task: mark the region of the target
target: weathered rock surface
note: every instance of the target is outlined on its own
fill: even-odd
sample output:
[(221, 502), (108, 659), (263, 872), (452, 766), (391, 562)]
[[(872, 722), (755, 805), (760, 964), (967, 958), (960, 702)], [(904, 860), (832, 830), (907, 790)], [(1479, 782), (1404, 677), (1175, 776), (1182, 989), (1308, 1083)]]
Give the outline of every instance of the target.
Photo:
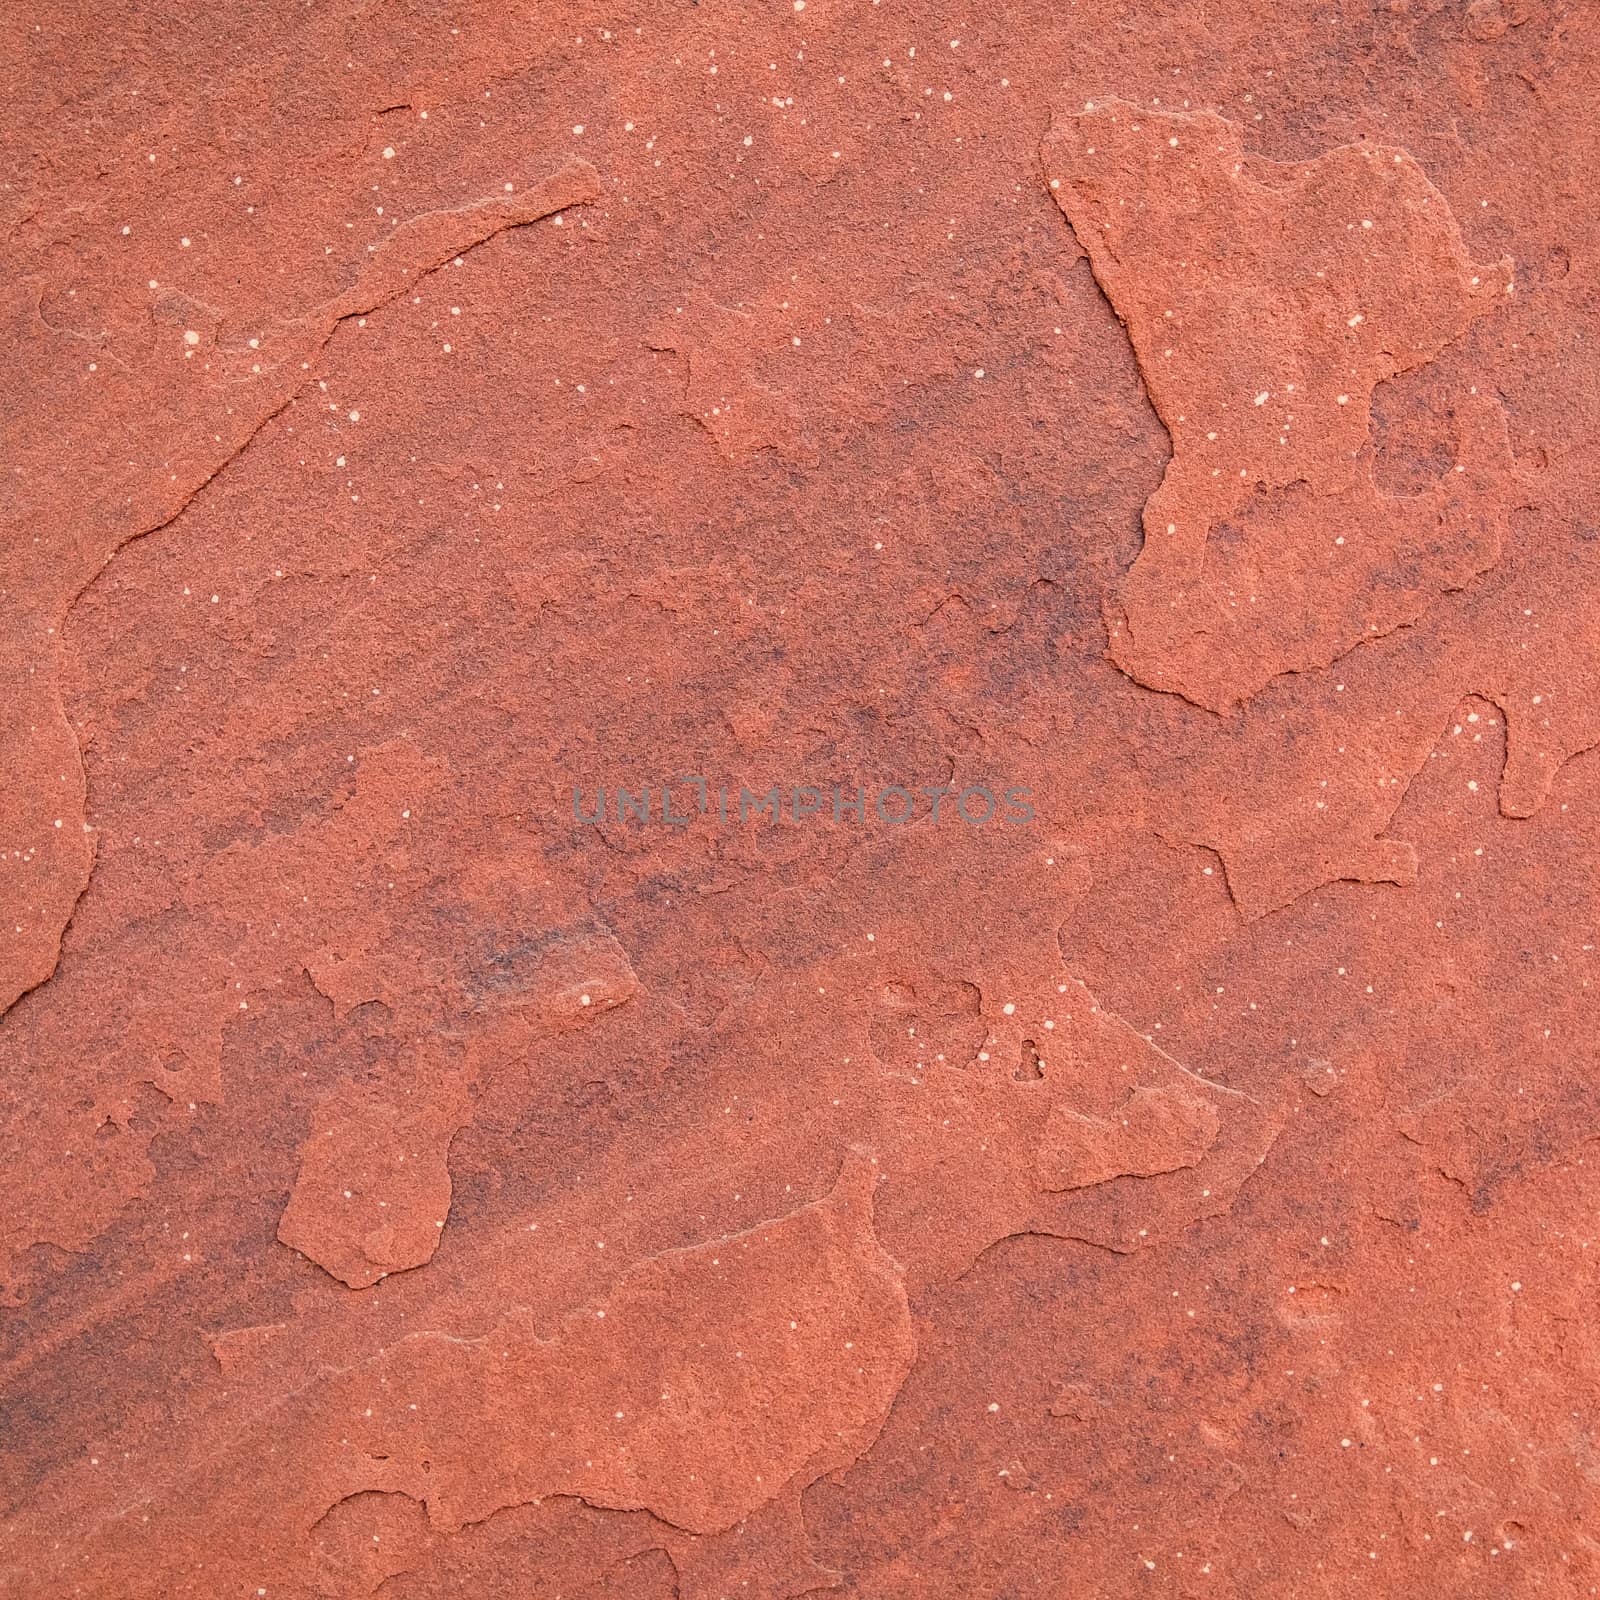
[(764, 1598), (1585, 1595), (1600, 1582), (1591, 1430), (1596, 1205), (1600, 654), (1600, 246), (1595, 9), (1505, 0), (1292, 12), (1242, 4), (951, 9), (903, 3), (309, 12), (272, 1), (255, 8), (35, 8), (3, 32), (0, 488), (0, 1597)]

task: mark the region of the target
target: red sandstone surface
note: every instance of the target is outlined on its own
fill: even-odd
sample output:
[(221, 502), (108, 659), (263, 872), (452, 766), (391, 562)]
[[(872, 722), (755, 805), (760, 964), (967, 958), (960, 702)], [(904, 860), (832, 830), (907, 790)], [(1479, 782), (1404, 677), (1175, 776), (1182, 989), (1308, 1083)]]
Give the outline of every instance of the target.
[(911, 0), (673, 0), (658, 6), (113, 7), (42, 2), (4, 28), (0, 633), (0, 1596), (639, 1600), (1593, 1595), (1600, 1584), (1600, 931), (1600, 382), (1600, 9), (1553, 0), (942, 7)]

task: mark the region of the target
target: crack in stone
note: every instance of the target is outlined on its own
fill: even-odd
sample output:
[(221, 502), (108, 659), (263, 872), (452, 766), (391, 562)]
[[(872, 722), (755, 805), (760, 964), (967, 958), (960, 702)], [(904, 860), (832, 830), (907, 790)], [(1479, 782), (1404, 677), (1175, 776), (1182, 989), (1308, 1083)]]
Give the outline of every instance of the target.
[[(55, 717), (70, 737), (84, 801), (75, 821), (81, 826), (88, 810), (88, 777), (81, 744), (67, 716), (60, 692), (60, 655), (66, 622), (80, 601), (127, 546), (168, 529), (212, 483), (243, 457), (261, 433), (299, 398), (314, 380), (308, 375), (344, 321), (382, 310), (440, 268), (511, 229), (526, 226), (574, 206), (594, 203), (603, 192), (599, 175), (591, 163), (572, 157), (539, 183), (517, 195), (497, 196), (458, 208), (421, 213), (395, 231), (345, 291), (294, 320), (287, 336), (311, 340), (295, 369), (298, 375), (285, 393), (244, 428), (242, 438), (184, 494), (179, 504), (160, 519), (117, 538), (93, 572), (67, 601), (57, 619), (47, 696)], [(89, 835), (89, 857), (57, 933), (50, 969), (0, 1000), (0, 1023), (17, 1003), (49, 982), (58, 971), (64, 940), (91, 881), (99, 852)]]

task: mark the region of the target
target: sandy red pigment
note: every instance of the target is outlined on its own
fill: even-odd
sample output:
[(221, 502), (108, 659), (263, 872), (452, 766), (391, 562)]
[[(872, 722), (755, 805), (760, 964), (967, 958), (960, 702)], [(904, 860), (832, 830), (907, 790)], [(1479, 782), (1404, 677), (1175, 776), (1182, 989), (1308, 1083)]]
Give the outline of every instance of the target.
[[(949, 9), (894, 3), (373, 11), (51, 4), (5, 31), (0, 309), (6, 333), (0, 740), (0, 1595), (614, 1598), (1493, 1595), (1593, 1592), (1594, 1165), (1600, 614), (1596, 11), (1530, 0), (1276, 11), (1250, 3)], [(958, 796), (1025, 788), (1028, 820), (966, 821)], [(916, 796), (906, 822), (832, 806), (895, 785)], [(777, 786), (784, 816), (723, 820), (718, 798)], [(617, 789), (648, 793), (649, 822), (574, 815)]]

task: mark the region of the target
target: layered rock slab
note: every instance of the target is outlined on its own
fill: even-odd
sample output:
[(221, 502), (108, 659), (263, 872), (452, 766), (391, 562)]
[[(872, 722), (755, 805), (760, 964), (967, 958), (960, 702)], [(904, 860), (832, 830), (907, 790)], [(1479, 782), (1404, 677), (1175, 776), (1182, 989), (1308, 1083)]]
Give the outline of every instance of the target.
[(1417, 619), (1442, 592), (1463, 587), (1499, 558), (1504, 527), (1503, 480), (1511, 461), (1499, 407), (1472, 387), (1451, 415), (1454, 461), (1417, 495), (1395, 499), (1376, 486), (1370, 440), (1372, 393), (1380, 384), (1429, 361), (1515, 289), (1510, 261), (1474, 265), (1446, 202), (1408, 152), (1379, 144), (1342, 146), (1306, 162), (1277, 163), (1245, 152), (1241, 126), (1213, 113), (1159, 111), (1112, 98), (1056, 119), (1040, 150), (1046, 179), (1132, 342), (1151, 401), (1171, 437), (1172, 456), (1143, 513), (1144, 547), (1107, 612), (1112, 657), (1137, 680), (1221, 711), (1237, 706), (1281, 673), (1324, 666), (1362, 641)]

